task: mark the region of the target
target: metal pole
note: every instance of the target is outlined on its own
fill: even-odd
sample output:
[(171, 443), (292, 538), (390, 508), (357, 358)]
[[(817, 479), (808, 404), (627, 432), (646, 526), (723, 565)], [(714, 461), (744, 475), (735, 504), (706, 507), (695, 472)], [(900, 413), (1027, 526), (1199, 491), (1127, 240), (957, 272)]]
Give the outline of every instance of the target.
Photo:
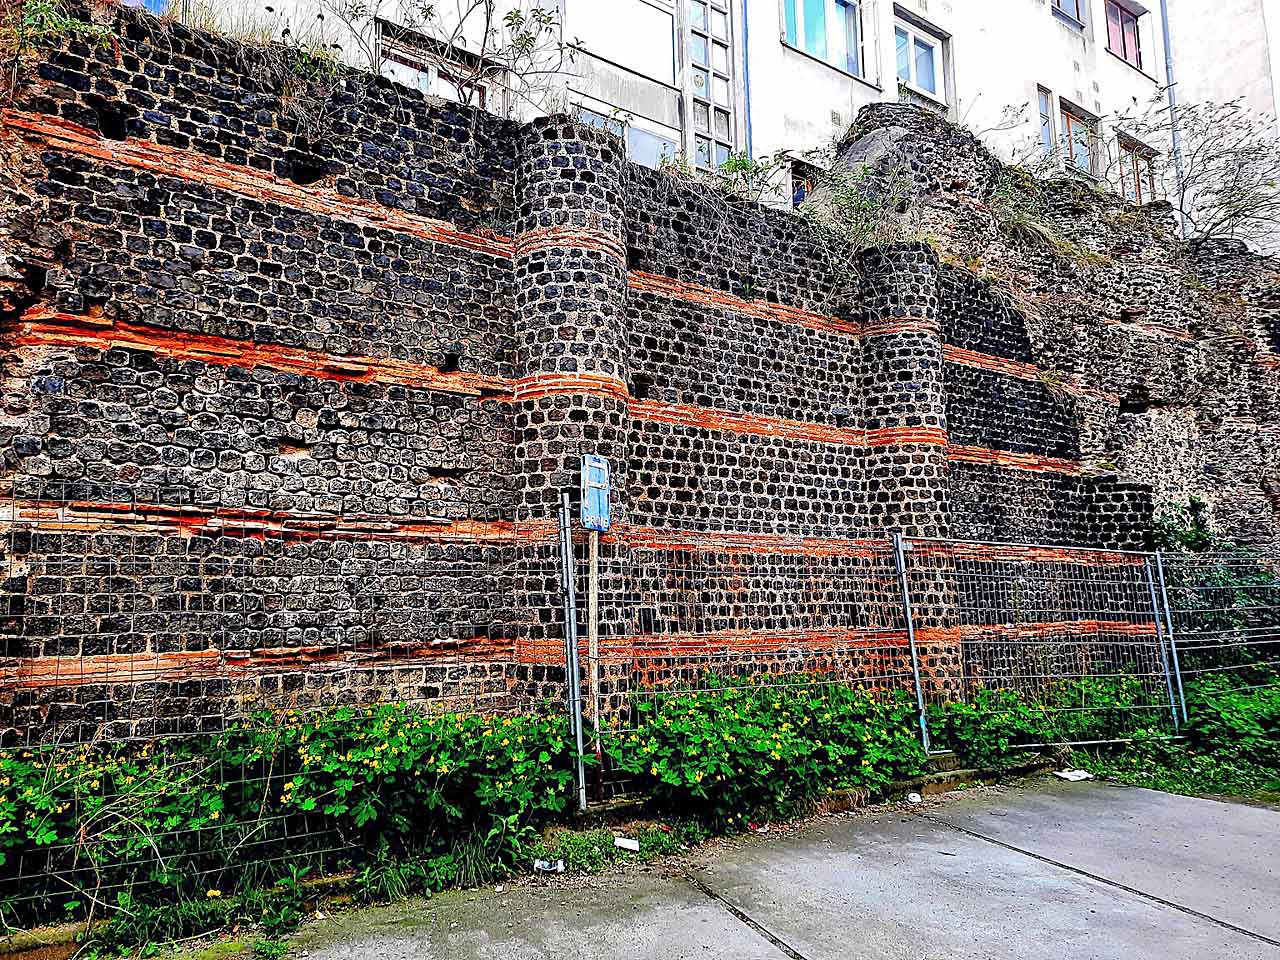
[(916, 639), (906, 562), (906, 547), (901, 534), (894, 532), (893, 537), (893, 544), (901, 594), (903, 613), (910, 651), (918, 711), (921, 740), (926, 753), (931, 752), (931, 747)]
[(1166, 578), (1163, 563), (1163, 550), (1156, 552), (1156, 567), (1159, 589), (1170, 646), (1179, 702), (1183, 723), (1187, 723), (1188, 715), (1185, 694), (1180, 666), (1180, 660), (1176, 643), (1176, 625), (1171, 613)]
[(1152, 611), (1154, 617), (1157, 634), (1157, 643), (1160, 654), (1162, 668), (1165, 676), (1171, 716), (1175, 731), (1180, 730), (1180, 720), (1176, 703), (1171, 672), (1165, 646), (1164, 631), (1162, 624), (1163, 618), (1156, 591), (1152, 568), (1151, 557), (1144, 560), (1144, 569), (1148, 585)]
[(572, 541), (570, 499), (568, 493), (563, 493), (560, 511), (560, 543), (562, 559), (562, 583), (565, 613), (566, 666), (570, 719), (577, 747), (576, 769), (578, 790), (578, 807), (580, 812), (587, 809), (586, 782), (584, 759), (584, 743), (580, 681), (576, 601), (576, 579)]
[[(1175, 61), (1173, 49), (1168, 0), (1161, 0), (1161, 14), (1165, 52), (1166, 80), (1170, 117), (1171, 143), (1180, 201), (1184, 190), (1185, 172), (1179, 117), (1179, 107), (1175, 74)], [(1186, 219), (1180, 203), (1178, 213), (1179, 226), (1181, 238), (1187, 240), (1187, 228)]]
[(600, 533), (594, 529), (589, 532), (589, 567), (588, 626), (591, 717), (593, 724), (593, 743), (594, 751), (598, 759), (602, 757), (602, 742), (600, 732), (600, 659), (599, 636), (599, 555)]

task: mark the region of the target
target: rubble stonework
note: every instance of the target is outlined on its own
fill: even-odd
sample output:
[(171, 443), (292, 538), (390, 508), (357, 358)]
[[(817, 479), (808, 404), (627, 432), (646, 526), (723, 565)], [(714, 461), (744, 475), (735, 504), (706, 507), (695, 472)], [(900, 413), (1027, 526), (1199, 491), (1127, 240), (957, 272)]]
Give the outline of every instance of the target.
[[(562, 695), (564, 677), (554, 509), (584, 452), (607, 455), (615, 472), (614, 528), (605, 536), (602, 625), (609, 693), (697, 668), (678, 652), (713, 639), (773, 673), (826, 666), (852, 677), (902, 676), (904, 656), (887, 534), (1134, 548), (1148, 541), (1154, 483), (1163, 495), (1212, 487), (1211, 463), (1236, 488), (1248, 484), (1234, 452), (1258, 450), (1266, 372), (1240, 354), (1256, 391), (1234, 386), (1203, 422), (1172, 372), (1195, 371), (1203, 384), (1235, 382), (1196, 363), (1213, 293), (1196, 292), (1184, 314), (1161, 286), (1187, 259), (1161, 234), (1124, 281), (990, 247), (1018, 273), (1018, 296), (960, 266), (945, 244), (899, 243), (843, 264), (806, 219), (706, 193), (625, 161), (621, 142), (558, 117), (520, 126), (382, 83), (338, 85), (324, 137), (305, 136), (252, 50), (121, 9), (118, 46), (99, 50), (72, 40), (24, 76), (4, 117), (3, 142), (35, 169), (25, 190), (67, 237), (25, 276), (39, 277), (2, 327), (6, 521), (0, 727), (145, 736), (215, 727), (243, 709), (409, 699), (460, 709), (505, 710)], [(991, 244), (987, 155), (971, 146), (912, 153), (935, 214)], [(1201, 253), (1200, 285), (1253, 295), (1257, 264), (1238, 252), (1215, 275)], [(1262, 493), (1236, 513), (1215, 495), (1222, 522), (1271, 536)], [(927, 668), (941, 676), (954, 663), (955, 645), (941, 634), (926, 645)], [(849, 594), (795, 631), (795, 615), (842, 588)], [(1144, 451), (1180, 467), (1177, 476), (1144, 469)], [(1092, 305), (1088, 314), (1061, 310), (1056, 291)], [(1099, 462), (1127, 437), (1114, 471)], [(1188, 430), (1214, 439), (1202, 455)]]

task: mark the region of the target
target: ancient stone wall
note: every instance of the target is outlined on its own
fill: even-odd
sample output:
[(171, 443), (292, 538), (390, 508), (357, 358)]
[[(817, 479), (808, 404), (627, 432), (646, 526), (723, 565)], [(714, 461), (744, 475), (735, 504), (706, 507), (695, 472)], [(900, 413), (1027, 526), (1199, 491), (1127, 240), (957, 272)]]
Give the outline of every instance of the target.
[[(562, 695), (564, 674), (554, 515), (562, 492), (575, 494), (582, 453), (608, 456), (616, 481), (613, 530), (605, 537), (602, 628), (614, 689), (696, 668), (698, 651), (726, 651), (774, 672), (836, 666), (852, 677), (902, 678), (906, 653), (888, 534), (1132, 547), (1145, 542), (1152, 508), (1145, 489), (1086, 461), (1095, 434), (1078, 403), (1112, 404), (1114, 386), (1047, 378), (1037, 328), (1014, 301), (921, 243), (894, 245), (843, 264), (807, 220), (716, 195), (627, 163), (618, 140), (555, 117), (523, 127), (351, 74), (327, 93), (320, 116), (304, 116), (262, 53), (123, 9), (113, 47), (70, 42), (25, 73), (3, 120), (4, 146), (23, 170), (1, 219), (20, 283), (0, 306), (3, 359), (4, 616), (0, 642), (0, 726), (20, 736), (148, 735), (215, 728), (243, 710), (407, 698), (458, 709), (506, 710)], [(980, 204), (983, 190), (920, 169), (923, 183)], [(940, 672), (955, 654), (944, 637), (929, 656)]]

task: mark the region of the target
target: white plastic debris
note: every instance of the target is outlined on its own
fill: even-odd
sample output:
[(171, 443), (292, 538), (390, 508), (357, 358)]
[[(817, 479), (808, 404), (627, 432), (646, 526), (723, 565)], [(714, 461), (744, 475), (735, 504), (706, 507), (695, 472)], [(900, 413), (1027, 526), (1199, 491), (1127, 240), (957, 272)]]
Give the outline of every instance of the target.
[(770, 827), (767, 823), (765, 825), (755, 828), (755, 832), (759, 834), (768, 834), (770, 831)]
[(922, 796), (918, 793), (912, 792), (907, 795), (907, 802), (914, 805), (922, 803)]
[(615, 847), (632, 852), (639, 852), (640, 848), (639, 841), (631, 838), (619, 836), (614, 836), (614, 843)]
[(534, 871), (538, 873), (553, 873), (557, 874), (564, 873), (565, 869), (565, 863), (563, 859), (552, 862), (544, 859), (540, 859), (534, 862)]
[(1070, 782), (1077, 782), (1090, 780), (1094, 780), (1094, 775), (1084, 770), (1075, 769), (1071, 770), (1055, 771), (1054, 775), (1060, 779)]
[(505, 889), (505, 885), (499, 885), (495, 887), (495, 893), (499, 894), (503, 893)]

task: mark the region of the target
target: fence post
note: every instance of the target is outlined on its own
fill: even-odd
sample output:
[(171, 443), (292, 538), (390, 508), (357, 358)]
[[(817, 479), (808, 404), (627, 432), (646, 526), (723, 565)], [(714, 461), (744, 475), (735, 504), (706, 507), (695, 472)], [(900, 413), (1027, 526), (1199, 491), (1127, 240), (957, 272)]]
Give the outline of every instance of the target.
[(1163, 562), (1163, 551), (1159, 549), (1156, 553), (1156, 568), (1159, 592), (1168, 634), (1179, 703), (1183, 723), (1187, 723), (1188, 715), (1185, 694), (1180, 666), (1180, 660), (1176, 642), (1176, 624), (1172, 616), (1165, 572)]
[(921, 742), (927, 754), (932, 750), (928, 727), (927, 712), (924, 698), (920, 664), (915, 634), (914, 622), (906, 560), (907, 547), (901, 534), (896, 532), (893, 535), (893, 545), (900, 589), (903, 614), (909, 645), (918, 711)]
[(572, 540), (570, 499), (568, 493), (563, 493), (560, 507), (559, 526), (562, 585), (565, 619), (565, 660), (569, 717), (577, 748), (576, 771), (579, 812), (587, 809), (586, 779), (584, 761), (584, 741), (577, 619), (576, 576)]
[(1156, 590), (1152, 559), (1149, 555), (1144, 560), (1143, 565), (1148, 587), (1152, 611), (1155, 620), (1158, 647), (1163, 671), (1165, 676), (1170, 709), (1175, 732), (1180, 729), (1181, 722), (1175, 697), (1174, 687), (1168, 655), (1165, 645), (1165, 628), (1163, 624), (1164, 618)]

